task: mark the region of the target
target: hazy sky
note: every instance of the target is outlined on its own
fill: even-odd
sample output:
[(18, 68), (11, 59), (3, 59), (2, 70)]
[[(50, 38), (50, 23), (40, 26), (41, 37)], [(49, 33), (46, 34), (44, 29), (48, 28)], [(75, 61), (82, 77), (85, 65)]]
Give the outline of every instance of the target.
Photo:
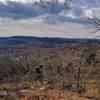
[(32, 1), (34, 0), (0, 0), (0, 36), (7, 36), (22, 35), (33, 36), (52, 37), (72, 37), (79, 38), (77, 37), (86, 38), (95, 38), (99, 37), (100, 33), (100, 32), (96, 33), (92, 33), (91, 31), (93, 31), (93, 27), (91, 27), (90, 22), (85, 18), (88, 17), (93, 17), (95, 16), (100, 17), (100, 0), (73, 0), (69, 7), (72, 9), (66, 10), (65, 11), (63, 4), (63, 0), (59, 0), (60, 2), (56, 8), (55, 10), (56, 14), (56, 15), (51, 14), (50, 6), (45, 7), (41, 7), (37, 5), (33, 6)]

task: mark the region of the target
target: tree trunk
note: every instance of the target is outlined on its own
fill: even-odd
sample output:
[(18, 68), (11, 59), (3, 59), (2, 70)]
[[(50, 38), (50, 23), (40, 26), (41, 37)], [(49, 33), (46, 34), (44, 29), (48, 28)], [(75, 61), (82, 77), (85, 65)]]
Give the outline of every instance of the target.
[(78, 71), (77, 75), (78, 73), (77, 78), (77, 86), (78, 90), (77, 90), (79, 94), (80, 92), (80, 67), (79, 66)]

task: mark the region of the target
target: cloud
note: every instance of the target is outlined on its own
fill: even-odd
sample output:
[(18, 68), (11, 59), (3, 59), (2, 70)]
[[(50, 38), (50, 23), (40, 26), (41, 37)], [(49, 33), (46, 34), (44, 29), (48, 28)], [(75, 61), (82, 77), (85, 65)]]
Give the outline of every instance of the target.
[(2, 1), (0, 4), (0, 36), (5, 36), (18, 35), (22, 35), (41, 36), (46, 36), (53, 37), (51, 36), (58, 37), (69, 37), (74, 38), (72, 37), (80, 38), (78, 37), (87, 38), (92, 38), (98, 36), (99, 36), (100, 33), (93, 34), (89, 32), (87, 28), (87, 23), (91, 23), (86, 19), (85, 18), (84, 19), (85, 15), (84, 13), (88, 13), (88, 11), (95, 11), (95, 14), (98, 14), (99, 17), (100, 8), (99, 5), (100, 4), (100, 0), (76, 0), (72, 0), (74, 1), (70, 4), (71, 8), (70, 10), (65, 10), (63, 5), (61, 4), (63, 3), (59, 3), (59, 7), (58, 5), (55, 11), (56, 14), (51, 14), (51, 7), (50, 5), (45, 7), (46, 6), (40, 5), (42, 6), (36, 5), (34, 5), (30, 2), (22, 2), (8, 1), (4, 3)]
[(1, 3), (0, 4), (0, 17), (5, 18), (19, 19), (28, 18), (28, 17), (37, 16), (38, 15), (36, 11), (34, 9), (32, 5), (28, 4), (21, 3), (8, 1), (7, 4)]
[[(100, 9), (99, 4), (100, 6), (100, 0), (77, 0), (77, 3), (76, 0), (73, 0), (71, 4), (70, 3), (71, 8), (69, 12), (67, 11), (69, 10), (66, 11), (64, 6), (63, 3), (60, 2), (59, 4), (55, 6), (55, 10), (54, 11), (56, 14), (56, 16), (51, 15), (51, 6), (49, 5), (45, 6), (47, 5), (43, 5), (39, 4), (41, 5), (32, 4), (32, 0), (16, 0), (18, 2), (15, 2), (15, 0), (5, 0), (1, 0), (2, 2), (0, 2), (0, 17), (4, 18), (8, 18), (16, 20), (25, 19), (36, 18), (36, 17), (40, 19), (41, 18), (45, 19), (44, 20), (44, 22), (46, 22), (50, 23), (50, 21), (54, 23), (57, 21), (59, 22), (63, 21), (62, 22), (70, 21), (73, 22), (86, 23), (86, 20), (84, 20), (84, 16), (85, 16), (84, 12), (88, 11), (88, 9), (94, 9), (96, 13), (96, 16), (100, 11), (100, 10), (97, 9)], [(4, 3), (4, 1), (5, 1), (7, 2)], [(62, 1), (64, 0), (59, 0)], [(66, 13), (63, 12), (68, 12)], [(43, 17), (44, 16), (46, 17)]]
[[(38, 5), (30, 3), (17, 2), (11, 1), (7, 1), (6, 4), (1, 2), (0, 5), (0, 17), (6, 18), (19, 19), (37, 17), (44, 14), (51, 13), (51, 6), (50, 5), (46, 6), (42, 5)], [(57, 14), (61, 12), (64, 8), (65, 7), (61, 4), (59, 4), (59, 5), (56, 10), (56, 6), (55, 9), (55, 13)]]
[(4, 19), (6, 20), (2, 19), (0, 22), (0, 36), (16, 36), (16, 35), (20, 36), (24, 35), (27, 36), (31, 36), (46, 37), (60, 37), (75, 38), (86, 38), (90, 37), (90, 38), (92, 37), (88, 30), (86, 29), (84, 25), (80, 24), (82, 25), (75, 23), (62, 23), (64, 24), (58, 23), (57, 25), (55, 24), (41, 23), (37, 23), (32, 20), (33, 19), (25, 20), (27, 19), (20, 20)]

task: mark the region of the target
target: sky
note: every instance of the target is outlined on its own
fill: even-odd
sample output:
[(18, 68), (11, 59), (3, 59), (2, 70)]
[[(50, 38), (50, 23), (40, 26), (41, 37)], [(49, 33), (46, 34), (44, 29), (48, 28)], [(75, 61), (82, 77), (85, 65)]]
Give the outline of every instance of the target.
[(94, 28), (94, 26), (93, 26), (91, 21), (87, 19), (88, 17), (91, 18), (95, 17), (100, 18), (100, 0), (72, 0), (72, 1), (66, 10), (63, 4), (64, 1), (63, 0), (59, 0), (59, 2), (54, 11), (55, 13), (56, 14), (52, 14), (51, 11), (51, 6), (47, 6), (43, 5), (40, 6), (33, 3), (34, 0), (0, 0), (0, 37), (11, 36), (29, 36), (48, 37), (58, 37), (77, 38), (96, 38), (100, 37), (100, 32), (94, 33), (93, 34)]

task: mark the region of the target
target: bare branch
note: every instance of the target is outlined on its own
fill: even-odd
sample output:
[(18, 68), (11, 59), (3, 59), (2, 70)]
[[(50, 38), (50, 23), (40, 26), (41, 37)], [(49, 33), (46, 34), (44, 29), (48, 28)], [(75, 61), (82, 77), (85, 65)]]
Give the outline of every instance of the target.
[(100, 19), (98, 18), (87, 18), (92, 21), (95, 26), (95, 31), (91, 33), (95, 33), (99, 31), (100, 31)]

